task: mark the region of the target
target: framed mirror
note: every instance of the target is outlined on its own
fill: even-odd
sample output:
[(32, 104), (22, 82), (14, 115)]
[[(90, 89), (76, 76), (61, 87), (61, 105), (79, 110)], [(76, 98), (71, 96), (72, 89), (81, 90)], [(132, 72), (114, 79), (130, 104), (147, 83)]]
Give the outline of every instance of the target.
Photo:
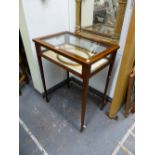
[(77, 0), (76, 9), (76, 29), (81, 31), (86, 32), (113, 39), (119, 39), (124, 17), (127, 1), (128, 0)]

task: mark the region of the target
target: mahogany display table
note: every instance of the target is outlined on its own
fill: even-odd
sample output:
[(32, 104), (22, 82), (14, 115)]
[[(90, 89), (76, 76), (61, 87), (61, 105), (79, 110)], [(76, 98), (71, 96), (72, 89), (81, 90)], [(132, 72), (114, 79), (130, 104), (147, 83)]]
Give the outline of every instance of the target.
[(101, 103), (101, 110), (104, 106), (104, 103), (110, 78), (115, 58), (117, 50), (119, 47), (118, 45), (100, 40), (82, 36), (78, 34), (69, 32), (62, 32), (57, 34), (49, 35), (33, 39), (35, 43), (38, 61), (42, 80), (44, 89), (44, 93), (46, 98), (47, 103), (48, 99), (45, 81), (43, 69), (42, 60), (41, 58), (43, 57), (51, 62), (56, 64), (61, 67), (67, 70), (68, 76), (67, 77), (69, 80), (69, 72), (79, 77), (83, 80), (82, 91), (82, 103), (81, 108), (82, 106), (81, 115), (81, 130), (82, 132), (85, 126), (84, 124), (86, 108), (86, 100), (88, 91), (89, 79), (91, 77), (109, 65), (109, 69), (106, 82), (103, 100)]

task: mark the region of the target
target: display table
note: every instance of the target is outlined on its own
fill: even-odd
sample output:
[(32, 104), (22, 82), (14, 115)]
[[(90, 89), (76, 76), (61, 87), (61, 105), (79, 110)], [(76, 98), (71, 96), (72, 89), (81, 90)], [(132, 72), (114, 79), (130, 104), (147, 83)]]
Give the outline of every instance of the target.
[(81, 108), (82, 106), (81, 115), (81, 130), (82, 132), (85, 126), (84, 123), (86, 108), (86, 100), (88, 91), (89, 79), (89, 78), (97, 73), (109, 65), (109, 69), (106, 82), (104, 93), (103, 100), (101, 103), (101, 109), (104, 107), (105, 99), (109, 82), (114, 62), (117, 50), (119, 46), (115, 44), (87, 37), (84, 37), (78, 34), (69, 32), (63, 32), (55, 34), (41, 37), (33, 39), (35, 43), (38, 60), (40, 71), (44, 89), (44, 93), (46, 98), (47, 103), (48, 99), (46, 87), (44, 75), (42, 61), (41, 57), (43, 57), (48, 60), (58, 65), (66, 70), (67, 70), (67, 77), (69, 80), (69, 72), (79, 77), (83, 80), (82, 91), (82, 103)]

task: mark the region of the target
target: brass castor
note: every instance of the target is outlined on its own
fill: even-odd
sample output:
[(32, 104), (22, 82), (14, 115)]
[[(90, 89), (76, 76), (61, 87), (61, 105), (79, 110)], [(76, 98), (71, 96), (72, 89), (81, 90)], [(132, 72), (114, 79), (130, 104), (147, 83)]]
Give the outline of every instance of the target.
[(84, 132), (83, 131), (86, 127), (86, 125), (82, 125), (84, 126), (81, 126), (80, 132)]

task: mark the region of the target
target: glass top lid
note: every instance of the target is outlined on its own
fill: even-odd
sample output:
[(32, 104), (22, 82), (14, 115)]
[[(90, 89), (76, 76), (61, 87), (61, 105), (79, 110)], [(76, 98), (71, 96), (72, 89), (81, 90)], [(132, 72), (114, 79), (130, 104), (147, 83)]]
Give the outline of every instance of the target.
[(94, 41), (93, 41), (80, 37), (70, 34), (60, 34), (62, 35), (55, 36), (48, 38), (42, 40), (50, 44), (56, 48), (58, 49), (62, 49), (66, 51), (75, 54), (73, 55), (77, 55), (83, 58), (88, 59), (93, 56), (97, 54), (106, 50), (109, 46), (100, 44)]

